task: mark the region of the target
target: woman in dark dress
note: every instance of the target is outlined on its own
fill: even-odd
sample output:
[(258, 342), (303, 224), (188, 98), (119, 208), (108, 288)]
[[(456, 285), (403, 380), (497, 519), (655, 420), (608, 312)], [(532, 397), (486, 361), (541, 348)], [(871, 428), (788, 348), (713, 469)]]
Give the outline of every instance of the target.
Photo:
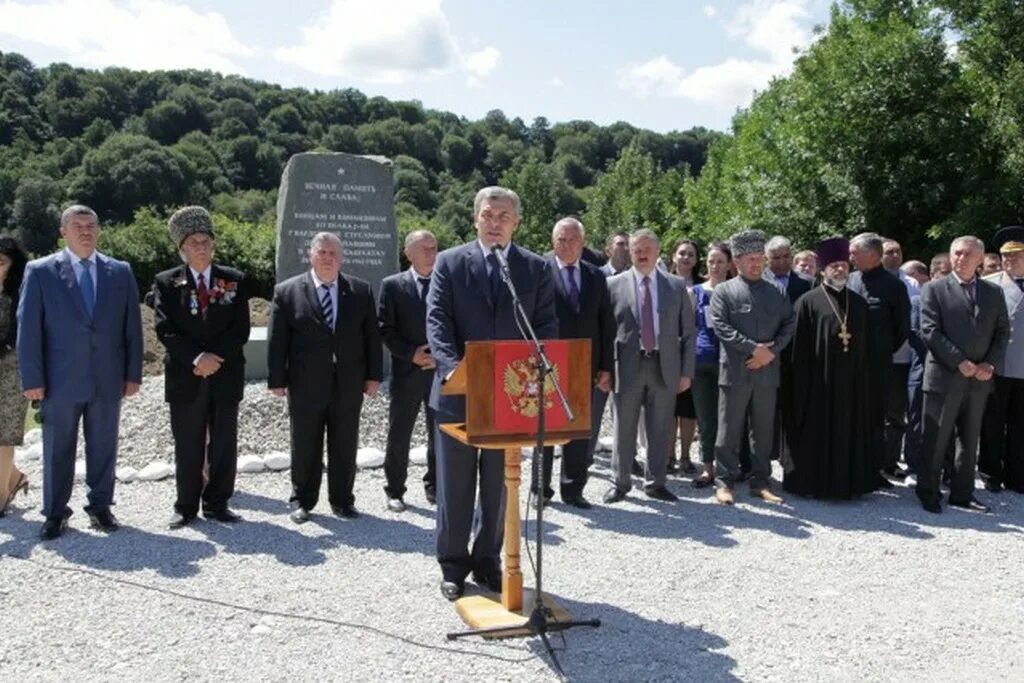
[(27, 490), (28, 481), (25, 475), (19, 471), (14, 462), (14, 449), (23, 442), (27, 403), (21, 392), (15, 348), (17, 333), (16, 315), (19, 291), (27, 261), (26, 253), (12, 237), (4, 236), (0, 238), (0, 516), (4, 516), (9, 506), (18, 492)]
[[(696, 473), (697, 467), (690, 459), (690, 448), (694, 438), (697, 422), (691, 389), (677, 394), (675, 415), (677, 432), (680, 446), (678, 467), (674, 447), (668, 461), (668, 471), (673, 473), (681, 470), (688, 474)], [(694, 241), (687, 239), (679, 239), (673, 246), (670, 272), (683, 280), (691, 294), (691, 302), (693, 304), (692, 287), (703, 282), (697, 271), (700, 258), (700, 249)]]

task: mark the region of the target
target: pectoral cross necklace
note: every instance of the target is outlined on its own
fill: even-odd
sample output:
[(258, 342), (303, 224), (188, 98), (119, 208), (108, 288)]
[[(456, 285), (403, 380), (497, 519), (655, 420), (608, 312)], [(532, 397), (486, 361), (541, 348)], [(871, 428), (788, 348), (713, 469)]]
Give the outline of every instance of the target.
[[(824, 295), (831, 307), (839, 323), (840, 329), (836, 336), (842, 341), (844, 354), (849, 352), (849, 345), (853, 335), (848, 332), (847, 322), (849, 313), (849, 289), (847, 286), (846, 291), (846, 311), (845, 315), (840, 315), (839, 311), (828, 292), (824, 291)], [(826, 286), (823, 281), (821, 286), (823, 291)]]

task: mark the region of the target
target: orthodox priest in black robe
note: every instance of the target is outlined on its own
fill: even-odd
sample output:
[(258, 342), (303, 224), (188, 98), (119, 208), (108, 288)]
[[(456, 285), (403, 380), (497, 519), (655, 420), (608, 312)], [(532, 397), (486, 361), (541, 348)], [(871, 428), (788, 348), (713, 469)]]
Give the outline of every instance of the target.
[(797, 328), (789, 349), (792, 363), (793, 401), (790, 429), (791, 453), (784, 469), (783, 488), (791, 493), (822, 498), (852, 498), (875, 490), (878, 483), (879, 455), (873, 447), (869, 391), (870, 381), (868, 304), (864, 298), (847, 287), (850, 269), (848, 240), (838, 237), (826, 240), (817, 246), (818, 263), (822, 266), (822, 283), (800, 298), (796, 306)]

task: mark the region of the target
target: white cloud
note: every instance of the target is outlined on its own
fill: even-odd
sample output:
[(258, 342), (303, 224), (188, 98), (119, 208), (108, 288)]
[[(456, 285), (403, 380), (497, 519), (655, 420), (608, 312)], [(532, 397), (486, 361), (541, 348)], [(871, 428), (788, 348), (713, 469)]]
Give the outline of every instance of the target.
[(544, 81), (544, 85), (550, 87), (558, 88), (564, 86), (564, 81), (560, 77), (556, 75)]
[(346, 76), (378, 83), (401, 83), (425, 75), (439, 75), (456, 71), (466, 73), (468, 87), (481, 87), (484, 79), (497, 67), (501, 54), (493, 45), (468, 54), (460, 49), (441, 6), (441, 0), (379, 0), (369, 4), (358, 0), (333, 0), (328, 11), (302, 30), (302, 41), (298, 44), (277, 49), (273, 53), (277, 59), (322, 76)]
[(706, 17), (710, 19), (716, 17), (718, 13), (717, 7), (712, 5), (708, 4), (703, 6), (703, 12)]
[(466, 55), (464, 61), (465, 69), (470, 73), (479, 77), (485, 77), (491, 73), (496, 67), (500, 59), (500, 52), (492, 46), (490, 46), (482, 50)]
[[(765, 55), (764, 59), (743, 59), (732, 57), (717, 64), (698, 67), (690, 73), (663, 54), (645, 62), (629, 64), (618, 72), (619, 87), (642, 98), (654, 96), (683, 98), (729, 110), (749, 103), (755, 91), (764, 88), (773, 77), (790, 74), (795, 57), (793, 48), (804, 49), (812, 40), (811, 31), (806, 26), (810, 13), (807, 7), (815, 0), (753, 0), (737, 9), (729, 20), (722, 22), (728, 36)], [(717, 15), (717, 9), (707, 4), (703, 10), (710, 19)]]
[(256, 53), (234, 36), (224, 16), (216, 12), (198, 12), (183, 4), (169, 0), (131, 0), (119, 2), (112, 0), (51, 0), (33, 3), (12, 0), (0, 3), (0, 33), (60, 51), (64, 59), (80, 65), (101, 67), (113, 65), (148, 70), (179, 68), (211, 69), (229, 73), (245, 73), (235, 58), (252, 56)]

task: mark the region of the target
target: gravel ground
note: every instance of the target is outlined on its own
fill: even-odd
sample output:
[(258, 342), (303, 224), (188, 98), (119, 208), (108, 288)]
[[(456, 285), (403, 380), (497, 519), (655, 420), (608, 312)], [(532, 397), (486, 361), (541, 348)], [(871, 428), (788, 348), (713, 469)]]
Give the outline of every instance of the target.
[[(545, 521), (545, 585), (575, 617), (602, 619), (600, 629), (577, 629), (553, 640), (569, 678), (580, 681), (723, 680), (1024, 680), (1024, 572), (1021, 567), (1024, 495), (978, 493), (996, 508), (988, 517), (951, 509), (936, 517), (923, 512), (905, 486), (852, 503), (825, 503), (795, 498), (778, 508), (744, 496), (734, 509), (713, 504), (710, 492), (692, 490), (684, 479), (668, 485), (684, 498), (676, 505), (650, 501), (635, 490), (625, 504), (579, 512), (554, 503)], [(172, 480), (119, 484), (116, 511), (125, 528), (107, 537), (87, 529), (84, 513), (75, 512), (68, 535), (45, 545), (37, 541), (40, 495), (36, 487), (0, 525), (0, 670), (3, 680), (316, 680), (537, 681), (555, 679), (536, 639), (446, 642), (445, 633), (463, 627), (452, 607), (437, 592), (439, 573), (433, 557), (433, 514), (417, 484), (423, 468), (413, 467), (406, 514), (385, 512), (381, 470), (360, 471), (355, 490), (362, 517), (351, 522), (324, 515), (324, 501), (310, 523), (297, 528), (286, 518), (287, 472), (240, 475), (233, 505), (246, 519), (235, 527), (204, 521), (176, 533), (164, 528), (174, 497)], [(607, 484), (607, 460), (600, 458), (587, 494), (596, 502)], [(263, 442), (283, 443), (287, 433), (279, 416), (268, 417)], [(38, 461), (26, 464), (33, 486), (41, 480)], [(84, 505), (84, 485), (76, 484), (72, 506)], [(165, 417), (149, 412), (149, 423), (161, 428)]]

